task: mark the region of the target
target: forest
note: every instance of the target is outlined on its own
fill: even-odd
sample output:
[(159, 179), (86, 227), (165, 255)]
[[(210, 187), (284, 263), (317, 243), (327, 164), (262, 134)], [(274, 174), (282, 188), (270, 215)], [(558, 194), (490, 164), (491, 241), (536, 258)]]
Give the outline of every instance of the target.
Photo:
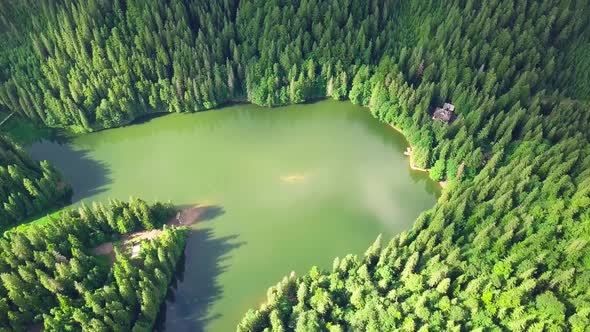
[(142, 242), (138, 257), (133, 257), (124, 249), (115, 249), (115, 260), (112, 264), (103, 256), (92, 255), (91, 249), (101, 244), (119, 239), (123, 235), (143, 229), (151, 230), (161, 228), (164, 222), (176, 212), (174, 206), (158, 203), (151, 206), (138, 199), (133, 199), (128, 202), (112, 201), (107, 205), (95, 204), (91, 207), (83, 205), (77, 210), (66, 210), (50, 222), (40, 225), (31, 225), (23, 230), (9, 231), (0, 239), (0, 295), (0, 330), (29, 330), (38, 324), (47, 331), (151, 331), (162, 301), (175, 272), (176, 264), (184, 251), (184, 230), (164, 227), (162, 233), (152, 240)]
[(69, 201), (71, 194), (71, 188), (61, 180), (61, 175), (52, 168), (46, 161), (36, 162), (30, 159), (21, 147), (17, 145), (10, 139), (0, 135), (0, 200), (2, 208), (0, 212), (0, 232), (25, 219), (42, 213), (51, 207), (63, 205)]
[[(437, 204), (419, 216), (412, 228), (391, 239), (378, 239), (362, 257), (351, 255), (335, 259), (331, 271), (313, 268), (303, 276), (289, 276), (268, 290), (266, 303), (245, 313), (237, 331), (375, 331), (480, 330), (585, 331), (590, 325), (590, 168), (590, 1), (586, 0), (492, 1), (344, 0), (220, 0), (214, 1), (158, 0), (7, 0), (0, 3), (0, 106), (35, 124), (81, 133), (125, 125), (146, 114), (158, 112), (192, 112), (215, 108), (230, 102), (243, 101), (270, 107), (328, 97), (367, 106), (378, 120), (401, 129), (412, 147), (412, 164), (428, 169), (432, 180), (449, 182)], [(42, 320), (49, 330), (145, 329), (153, 323), (153, 308), (146, 308), (143, 296), (159, 300), (179, 253), (180, 237), (173, 229), (154, 248), (166, 248), (166, 260), (154, 249), (143, 251), (144, 269), (137, 269), (121, 254), (112, 272), (88, 255), (83, 249), (105, 240), (81, 234), (114, 236), (161, 223), (125, 212), (131, 225), (116, 225), (108, 213), (119, 213), (120, 201), (112, 207), (68, 213), (46, 226), (8, 233), (1, 241), (3, 303), (2, 325), (17, 329)], [(8, 139), (1, 140), (0, 227), (6, 227), (67, 200), (70, 191), (46, 162), (33, 163)], [(455, 105), (455, 118), (449, 124), (431, 119), (434, 109), (446, 103)], [(44, 263), (58, 258), (87, 267), (80, 270)], [(47, 242), (42, 234), (62, 234), (64, 241)], [(117, 301), (105, 302), (104, 296), (113, 296)], [(122, 279), (135, 281), (122, 287)], [(76, 233), (78, 227), (94, 230)], [(38, 300), (52, 305), (35, 306)]]

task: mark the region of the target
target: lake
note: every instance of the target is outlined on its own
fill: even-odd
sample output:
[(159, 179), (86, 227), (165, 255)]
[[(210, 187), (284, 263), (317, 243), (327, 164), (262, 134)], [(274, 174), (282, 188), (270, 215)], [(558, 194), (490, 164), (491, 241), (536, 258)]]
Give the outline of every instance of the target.
[(47, 159), (57, 167), (74, 189), (74, 203), (95, 201), (106, 202), (108, 198), (128, 199), (131, 195), (151, 202), (155, 200), (168, 201), (178, 205), (206, 205), (211, 207), (203, 220), (196, 224), (188, 240), (184, 259), (179, 266), (178, 278), (161, 315), (160, 325), (168, 331), (233, 331), (244, 313), (264, 301), (267, 289), (292, 271), (302, 275), (314, 265), (328, 269), (335, 257), (353, 253), (361, 254), (381, 232), (385, 239), (410, 228), (419, 213), (433, 206), (440, 192), (437, 184), (428, 179), (427, 174), (411, 171), (403, 152), (408, 144), (402, 135), (373, 118), (367, 109), (346, 102), (323, 101), (315, 103), (269, 109), (251, 105), (236, 105), (205, 112), (159, 116), (130, 126), (79, 136), (65, 143), (42, 141), (27, 148), (35, 159)]

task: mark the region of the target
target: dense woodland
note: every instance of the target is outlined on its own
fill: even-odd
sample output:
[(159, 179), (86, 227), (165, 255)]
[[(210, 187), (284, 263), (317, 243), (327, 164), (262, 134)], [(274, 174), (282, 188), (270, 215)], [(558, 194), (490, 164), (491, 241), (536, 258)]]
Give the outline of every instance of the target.
[(21, 230), (7, 232), (0, 241), (0, 331), (23, 331), (31, 328), (37, 322), (47, 331), (151, 331), (159, 309), (175, 271), (176, 264), (183, 252), (185, 238), (181, 229), (165, 227), (162, 233), (152, 240), (142, 242), (139, 257), (132, 258), (127, 250), (117, 250), (114, 266), (110, 266), (108, 258), (91, 254), (91, 249), (103, 243), (119, 239), (122, 235), (142, 229), (158, 229), (175, 212), (171, 205), (157, 204), (150, 206), (137, 198), (128, 202), (112, 201), (106, 206), (95, 204), (91, 207), (83, 205), (77, 210), (65, 211), (57, 218), (48, 223), (32, 225)]
[[(412, 146), (412, 163), (430, 170), (431, 179), (451, 181), (436, 206), (419, 217), (412, 229), (381, 245), (378, 240), (363, 257), (336, 258), (332, 271), (315, 269), (301, 277), (289, 277), (269, 290), (266, 304), (247, 313), (237, 329), (241, 331), (301, 331), (482, 330), (585, 331), (590, 324), (590, 144), (590, 4), (588, 0), (491, 1), (313, 0), (288, 1), (248, 0), (197, 1), (193, 0), (105, 0), (59, 1), (7, 0), (0, 4), (1, 49), (0, 100), (2, 107), (39, 124), (84, 132), (123, 125), (149, 112), (191, 112), (213, 108), (230, 101), (243, 100), (266, 106), (303, 102), (323, 96), (368, 106), (377, 119), (402, 129)], [(433, 109), (446, 102), (456, 105), (456, 119), (450, 124), (431, 120)], [(51, 324), (68, 315), (67, 307), (45, 322)]]
[(45, 161), (37, 162), (30, 159), (21, 147), (15, 144), (9, 139), (0, 135), (0, 231), (4, 230), (18, 222), (46, 211), (47, 209), (67, 203), (71, 196), (71, 188), (61, 181), (61, 176)]
[[(364, 60), (352, 57), (361, 63), (352, 77), (337, 73), (331, 77), (345, 77), (350, 101), (369, 106), (376, 117), (402, 129), (413, 145), (413, 161), (420, 167), (429, 167), (431, 178), (452, 180), (435, 207), (420, 216), (411, 230), (382, 245), (379, 238), (361, 257), (336, 258), (331, 271), (313, 270), (301, 277), (290, 276), (268, 291), (266, 304), (247, 313), (237, 329), (241, 331), (380, 331), (475, 330), (586, 331), (590, 325), (590, 247), (590, 105), (588, 48), (590, 4), (586, 1), (487, 1), (479, 5), (472, 1), (418, 2), (385, 7), (381, 1), (362, 6), (363, 17), (375, 16), (357, 31), (375, 31), (375, 38), (365, 40), (360, 32), (347, 46), (363, 41), (367, 52), (378, 52), (385, 41), (390, 42), (382, 56), (368, 55)], [(450, 125), (430, 120), (433, 107), (448, 101), (457, 106), (457, 119)], [(251, 25), (271, 34), (296, 22), (285, 15), (284, 21)], [(310, 19), (311, 35), (326, 19), (338, 17), (337, 13)], [(292, 5), (268, 4), (266, 18)], [(396, 19), (378, 20), (386, 8), (397, 8)], [(334, 0), (334, 12), (356, 9)], [(401, 24), (390, 31), (386, 24)], [(329, 55), (329, 47), (317, 55)], [(375, 65), (366, 59), (379, 59)]]

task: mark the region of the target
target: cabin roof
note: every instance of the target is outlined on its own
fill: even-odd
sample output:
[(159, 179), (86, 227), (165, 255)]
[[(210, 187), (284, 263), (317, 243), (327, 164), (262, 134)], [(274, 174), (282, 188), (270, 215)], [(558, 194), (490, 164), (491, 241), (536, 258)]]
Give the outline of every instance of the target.
[(455, 108), (455, 106), (453, 104), (449, 103), (444, 103), (443, 105), (443, 109), (446, 110), (451, 111), (449, 112), (454, 112)]
[(455, 107), (453, 104), (448, 103), (444, 103), (442, 109), (441, 107), (437, 107), (434, 112), (433, 115), (432, 119), (435, 120), (439, 120), (447, 123), (451, 121), (453, 119)]
[(446, 122), (450, 121), (452, 113), (450, 111), (440, 108), (436, 108), (436, 109), (433, 115), (433, 119), (436, 120), (441, 120)]

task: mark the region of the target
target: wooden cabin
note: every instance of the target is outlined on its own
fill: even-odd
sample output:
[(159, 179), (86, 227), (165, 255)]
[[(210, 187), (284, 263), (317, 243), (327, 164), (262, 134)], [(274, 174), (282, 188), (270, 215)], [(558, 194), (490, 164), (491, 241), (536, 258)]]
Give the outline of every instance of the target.
[(455, 106), (452, 104), (448, 103), (444, 103), (442, 109), (441, 107), (437, 107), (434, 112), (432, 119), (434, 120), (438, 120), (446, 123), (450, 123), (454, 118), (454, 114)]

